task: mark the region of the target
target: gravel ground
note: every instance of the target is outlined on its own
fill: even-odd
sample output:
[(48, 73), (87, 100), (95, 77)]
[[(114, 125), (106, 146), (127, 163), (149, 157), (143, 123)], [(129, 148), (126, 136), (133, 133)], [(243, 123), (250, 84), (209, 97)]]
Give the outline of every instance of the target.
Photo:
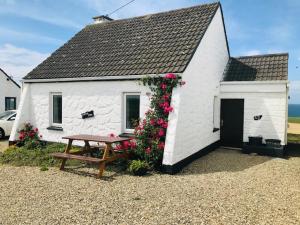
[(199, 159), (186, 168), (182, 173), (176, 175), (154, 174), (144, 177), (136, 177), (111, 171), (105, 173), (105, 179), (97, 180), (92, 176), (87, 174), (98, 172), (93, 169), (70, 169), (66, 172), (61, 172), (56, 167), (42, 173), (39, 168), (0, 166), (0, 224), (132, 224), (257, 224), (300, 224), (300, 157), (291, 157), (287, 159), (281, 159), (243, 154), (237, 151), (221, 149)]

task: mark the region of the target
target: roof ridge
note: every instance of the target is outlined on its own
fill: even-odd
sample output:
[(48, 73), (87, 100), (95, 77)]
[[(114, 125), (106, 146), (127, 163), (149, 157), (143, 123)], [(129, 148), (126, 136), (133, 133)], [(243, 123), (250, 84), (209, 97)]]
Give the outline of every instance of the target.
[(21, 88), (19, 84), (10, 76), (1, 68), (0, 67), (0, 71), (9, 79), (18, 87)]
[(260, 57), (265, 57), (278, 56), (287, 55), (288, 57), (289, 53), (288, 52), (284, 52), (282, 53), (277, 53), (265, 54), (261, 54), (246, 56), (244, 56), (230, 57), (234, 59), (245, 58)]
[[(164, 11), (160, 12), (147, 14), (139, 16), (130, 17), (128, 18), (118, 19), (110, 21), (109, 22), (110, 25), (112, 23), (117, 22), (129, 20), (141, 18), (151, 16), (163, 14), (176, 12), (178, 11), (190, 9), (200, 7), (211, 5), (220, 5), (220, 1), (214, 1), (216, 2), (200, 4), (188, 7), (181, 8), (169, 10), (168, 11)], [(88, 26), (92, 26), (99, 25), (108, 24), (108, 23), (93, 23), (91, 24), (86, 25)]]

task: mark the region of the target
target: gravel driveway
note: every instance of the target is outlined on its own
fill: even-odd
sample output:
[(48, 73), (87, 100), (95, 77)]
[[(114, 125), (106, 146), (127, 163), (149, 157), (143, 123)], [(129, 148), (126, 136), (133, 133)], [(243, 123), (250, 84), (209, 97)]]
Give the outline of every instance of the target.
[(105, 180), (96, 180), (93, 176), (88, 176), (86, 172), (97, 173), (95, 169), (74, 169), (67, 172), (61, 172), (56, 167), (42, 173), (39, 168), (0, 166), (0, 224), (231, 224), (300, 224), (300, 157), (292, 157), (286, 160), (260, 156), (245, 155), (237, 151), (220, 149), (194, 162), (181, 173), (173, 176), (157, 174), (141, 177), (136, 177), (114, 172), (105, 172)]

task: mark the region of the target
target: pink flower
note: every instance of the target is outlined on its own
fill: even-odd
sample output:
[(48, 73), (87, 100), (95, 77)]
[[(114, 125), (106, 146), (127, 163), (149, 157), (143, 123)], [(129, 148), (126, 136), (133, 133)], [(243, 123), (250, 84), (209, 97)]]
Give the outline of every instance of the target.
[(116, 145), (115, 149), (119, 151), (122, 150), (123, 150), (123, 146), (121, 145)]
[(163, 150), (164, 150), (165, 143), (164, 142), (160, 142), (158, 145), (158, 149)]
[(163, 108), (169, 107), (169, 102), (165, 101), (165, 102), (159, 104), (160, 107)]
[(165, 122), (160, 125), (164, 128), (167, 128), (168, 127), (168, 123), (166, 122)]
[(169, 100), (170, 95), (166, 94), (164, 96), (163, 94), (163, 98), (165, 101)]
[(131, 147), (131, 149), (135, 149), (136, 147), (136, 142), (135, 141), (131, 141), (130, 143)]
[(162, 118), (160, 118), (157, 120), (157, 124), (160, 125), (165, 122)]
[(123, 148), (126, 149), (130, 148), (130, 142), (128, 141), (124, 141), (123, 143), (122, 141)]
[(159, 137), (161, 137), (165, 135), (165, 133), (163, 129), (159, 129), (158, 134)]
[(168, 73), (170, 74), (167, 74), (166, 73), (165, 78), (170, 79), (176, 79), (176, 75), (172, 73)]
[(155, 124), (155, 120), (154, 119), (150, 119), (150, 123), (153, 127)]
[(34, 131), (37, 132), (38, 132), (38, 128), (35, 128)]
[(181, 81), (180, 84), (180, 86), (182, 86), (186, 84), (186, 82), (185, 81)]
[(146, 148), (145, 152), (147, 153), (145, 154), (150, 154), (151, 152), (151, 148), (149, 146), (148, 148)]
[(167, 87), (167, 85), (163, 83), (162, 82), (161, 87), (164, 91)]
[(171, 107), (165, 107), (164, 110), (165, 113), (168, 113), (173, 111), (173, 107), (169, 106)]
[(113, 138), (114, 136), (115, 138), (115, 134), (111, 133), (110, 132), (109, 137)]

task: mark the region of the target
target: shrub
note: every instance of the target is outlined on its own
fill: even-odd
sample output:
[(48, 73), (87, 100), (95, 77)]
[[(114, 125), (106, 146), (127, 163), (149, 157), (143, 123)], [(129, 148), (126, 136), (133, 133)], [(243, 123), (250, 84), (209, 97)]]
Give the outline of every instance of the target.
[[(4, 153), (0, 155), (0, 163), (4, 164), (8, 164), (16, 166), (39, 166), (44, 168), (42, 169), (48, 168), (46, 167), (56, 166), (60, 165), (61, 161), (56, 159), (51, 156), (50, 157), (50, 153), (59, 152), (64, 152), (65, 146), (65, 144), (57, 143), (50, 143), (48, 144), (47, 144), (43, 147), (40, 146), (33, 149), (28, 149), (27, 150), (26, 145), (21, 147), (13, 146), (10, 147), (3, 152)], [(72, 160), (67, 160), (70, 161)]]
[(138, 176), (142, 176), (146, 174), (149, 168), (148, 164), (147, 163), (147, 162), (140, 160), (133, 160), (129, 165), (128, 171), (134, 175)]
[(40, 138), (43, 136), (39, 135), (38, 128), (34, 128), (30, 123), (25, 123), (24, 126), (24, 128), (19, 131), (19, 139), (17, 143), (18, 146), (26, 146), (26, 149), (33, 149), (39, 147), (40, 147)]
[(141, 121), (135, 130), (136, 142), (135, 155), (140, 159), (145, 160), (149, 164), (155, 168), (159, 169), (162, 163), (163, 154), (165, 143), (166, 135), (168, 124), (168, 119), (169, 113), (173, 112), (173, 108), (171, 105), (171, 98), (173, 89), (179, 85), (181, 86), (185, 84), (178, 75), (172, 74), (167, 74), (163, 77), (147, 77), (142, 79), (143, 85), (148, 85), (152, 93), (150, 101), (150, 110), (146, 111), (145, 119)]

